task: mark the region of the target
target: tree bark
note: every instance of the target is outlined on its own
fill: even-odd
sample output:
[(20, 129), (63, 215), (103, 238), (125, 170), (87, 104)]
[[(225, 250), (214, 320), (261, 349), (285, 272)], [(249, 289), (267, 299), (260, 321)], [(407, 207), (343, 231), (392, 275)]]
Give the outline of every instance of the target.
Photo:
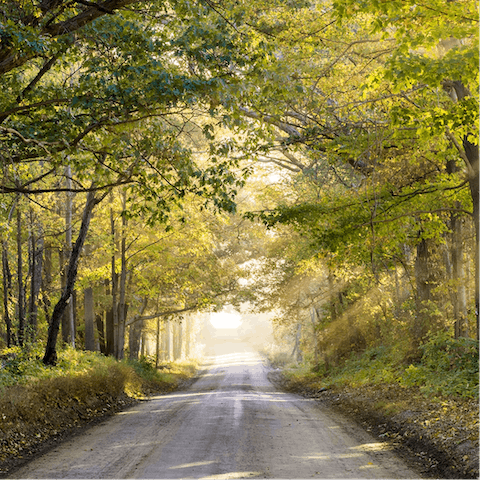
[(163, 336), (161, 336), (160, 325), (160, 317), (157, 317), (156, 325), (155, 348), (155, 365), (157, 369), (160, 365), (160, 360), (163, 360)]
[(36, 236), (32, 225), (31, 242), (31, 280), (28, 312), (29, 334), (30, 340), (35, 341), (37, 330), (38, 304), (38, 299), (42, 284), (43, 257), (44, 249), (44, 238), (40, 228), (38, 229), (40, 233), (38, 237)]
[(22, 226), (21, 211), (18, 204), (17, 206), (16, 218), (17, 222), (17, 264), (18, 298), (17, 308), (18, 310), (18, 342), (19, 346), (23, 346), (25, 338), (25, 293), (23, 281), (23, 269), (22, 246), (22, 240), (21, 236)]
[(318, 350), (317, 329), (317, 321), (318, 317), (316, 309), (312, 306), (310, 310), (310, 313), (312, 325), (312, 335), (314, 346), (314, 365), (317, 366), (318, 364)]
[(293, 360), (297, 362), (298, 363), (302, 362), (303, 358), (301, 350), (300, 342), (301, 336), (302, 324), (298, 322), (297, 326), (297, 330), (295, 338), (295, 342), (293, 350), (291, 355)]
[[(143, 327), (144, 323), (142, 319), (141, 321), (133, 321), (129, 328), (129, 358), (134, 360), (139, 358), (142, 344), (142, 339)], [(135, 316), (141, 317), (144, 313), (147, 307), (148, 303), (148, 298), (145, 297), (142, 304), (139, 314)]]
[(85, 326), (85, 349), (91, 351), (95, 351), (94, 324), (95, 315), (94, 308), (94, 303), (93, 290), (90, 286), (84, 290), (84, 304)]
[(165, 324), (165, 337), (166, 341), (165, 350), (165, 359), (168, 363), (172, 361), (172, 327), (171, 323), (172, 323), (170, 319), (168, 319), (164, 322)]
[(139, 358), (140, 353), (142, 333), (143, 327), (143, 321), (139, 321), (130, 326), (129, 335), (129, 357), (131, 360), (135, 360)]
[[(111, 285), (112, 305), (111, 314), (112, 316), (111, 321), (113, 328), (113, 335), (112, 337), (113, 343), (111, 347), (112, 354), (118, 359), (118, 316), (117, 293), (117, 284), (118, 279), (116, 271), (115, 238), (116, 231), (115, 226), (115, 222), (113, 212), (113, 207), (110, 210), (110, 217), (111, 229), (112, 243), (111, 272)], [(108, 333), (107, 338), (108, 340)]]
[(66, 285), (59, 300), (56, 304), (53, 311), (48, 331), (48, 335), (47, 342), (43, 359), (43, 363), (47, 365), (55, 365), (57, 360), (57, 353), (56, 346), (61, 318), (66, 308), (68, 301), (72, 295), (75, 284), (77, 274), (79, 258), (87, 235), (91, 218), (93, 214), (94, 207), (102, 200), (96, 197), (91, 191), (87, 196), (87, 200), (84, 208), (80, 230), (74, 246), (71, 252), (69, 263), (67, 271)]
[[(117, 351), (116, 358), (120, 360), (124, 358), (125, 328), (127, 310), (126, 301), (126, 280), (127, 272), (126, 249), (126, 234), (127, 220), (125, 216), (122, 216), (122, 234), (120, 251), (121, 259), (121, 270), (120, 274), (119, 297), (118, 326)], [(123, 192), (123, 210), (126, 210), (126, 192)]]
[(10, 319), (9, 306), (12, 295), (12, 275), (9, 267), (8, 258), (8, 241), (4, 239), (2, 247), (2, 251), (3, 295), (4, 315), (4, 319), (6, 326), (7, 343), (7, 347), (15, 346), (15, 337), (13, 331), (11, 317)]
[(454, 293), (453, 297), (454, 305), (455, 331), (455, 338), (464, 337), (468, 337), (467, 305), (466, 298), (466, 282), (463, 256), (464, 257), (462, 226), (463, 219), (453, 214), (451, 222), (452, 232), (452, 276)]
[(413, 346), (417, 349), (427, 333), (430, 325), (429, 302), (431, 299), (431, 291), (434, 284), (430, 270), (429, 259), (430, 253), (428, 247), (428, 243), (425, 239), (421, 239), (417, 246), (417, 253), (415, 261), (416, 295), (416, 313), (412, 328)]
[(105, 335), (105, 330), (104, 323), (102, 315), (98, 314), (96, 314), (96, 325), (99, 343), (99, 348), (101, 353), (105, 355), (107, 354), (106, 350)]
[[(475, 229), (475, 249), (474, 253), (475, 275), (475, 305), (476, 327), (476, 335), (477, 341), (480, 341), (480, 327), (479, 323), (480, 307), (480, 220), (480, 179), (478, 135), (471, 132), (463, 136), (461, 147), (451, 134), (447, 131), (447, 135), (456, 147), (466, 166), (467, 174), (473, 205), (473, 218)], [(471, 95), (468, 89), (458, 80), (454, 81), (448, 80), (443, 82), (443, 88), (450, 96), (453, 102), (457, 102)]]
[[(72, 209), (73, 205), (71, 192), (67, 190), (66, 195), (65, 225), (66, 228), (65, 235), (66, 252), (69, 257), (70, 255), (72, 247)], [(72, 347), (75, 348), (75, 319), (73, 299), (70, 298), (67, 304), (65, 313), (66, 317), (67, 334), (66, 335), (66, 342), (71, 344)], [(70, 166), (65, 167), (66, 187), (67, 189), (71, 189), (72, 185), (71, 174), (71, 170)]]

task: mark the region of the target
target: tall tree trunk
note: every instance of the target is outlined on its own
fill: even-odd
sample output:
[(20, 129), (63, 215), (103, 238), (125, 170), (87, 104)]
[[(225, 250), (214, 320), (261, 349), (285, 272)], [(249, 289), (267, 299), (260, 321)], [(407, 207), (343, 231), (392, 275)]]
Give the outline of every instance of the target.
[(172, 361), (172, 342), (172, 327), (171, 323), (172, 323), (170, 319), (168, 319), (164, 322), (165, 324), (165, 334), (166, 342), (165, 355), (165, 359), (168, 363)]
[(16, 344), (9, 311), (9, 307), (12, 295), (12, 275), (9, 267), (8, 258), (8, 241), (4, 239), (2, 247), (2, 257), (3, 289), (4, 318), (6, 326), (7, 342), (7, 347), (10, 347)]
[(42, 299), (42, 303), (46, 319), (50, 319), (50, 313), (49, 315), (51, 305), (50, 298), (50, 294), (52, 278), (51, 272), (52, 270), (52, 246), (48, 244), (44, 246), (43, 276), (41, 284)]
[(25, 293), (23, 281), (23, 269), (22, 246), (22, 240), (21, 236), (22, 226), (21, 211), (18, 204), (17, 207), (16, 217), (17, 223), (17, 264), (18, 298), (18, 302), (17, 306), (18, 310), (18, 340), (19, 346), (23, 346), (25, 337)]
[(474, 256), (475, 262), (475, 304), (476, 326), (476, 333), (477, 341), (480, 341), (480, 327), (479, 323), (480, 307), (480, 224), (480, 198), (479, 191), (480, 187), (479, 164), (479, 150), (478, 145), (471, 144), (466, 137), (464, 140), (464, 145), (467, 157), (470, 161), (472, 169), (469, 179), (469, 183), (473, 204), (473, 217), (475, 229), (475, 252)]
[[(161, 322), (163, 323), (161, 332), (161, 345), (160, 349), (161, 353), (161, 359), (162, 363), (166, 362), (167, 361), (168, 351), (168, 342), (167, 331), (168, 333), (167, 325), (166, 321)], [(160, 325), (160, 316), (158, 319), (158, 325)]]
[(293, 350), (291, 355), (293, 360), (298, 363), (302, 362), (303, 358), (300, 344), (301, 336), (302, 324), (298, 322), (297, 327), (297, 331), (295, 337), (295, 342)]
[[(129, 358), (133, 360), (138, 359), (139, 357), (142, 344), (142, 336), (144, 323), (143, 320), (134, 320), (130, 325), (129, 332)], [(137, 316), (140, 317), (144, 314), (148, 304), (148, 298), (144, 297), (141, 308)]]
[(38, 239), (35, 233), (34, 229), (32, 224), (32, 231), (30, 239), (31, 260), (31, 276), (30, 293), (28, 311), (29, 334), (31, 341), (35, 341), (37, 329), (38, 305), (38, 301), (42, 283), (43, 258), (44, 246), (44, 240), (42, 230), (40, 227), (38, 228), (39, 234)]
[[(66, 285), (67, 270), (68, 266), (67, 264), (68, 258), (67, 254), (65, 250), (64, 246), (59, 248), (58, 254), (60, 269), (60, 282), (62, 291), (65, 289)], [(61, 318), (61, 326), (62, 340), (64, 344), (68, 344), (70, 337), (69, 316), (66, 308)]]
[(105, 338), (105, 330), (104, 323), (102, 315), (98, 314), (96, 314), (96, 325), (98, 337), (99, 345), (100, 352), (105, 355), (107, 354)]
[(143, 326), (143, 322), (144, 321), (140, 320), (135, 322), (130, 326), (129, 331), (129, 359), (135, 360), (139, 358), (141, 345), (141, 341)]
[[(7, 346), (9, 347), (16, 344), (15, 334), (13, 328), (12, 320), (10, 317), (10, 305), (13, 299), (12, 282), (12, 274), (9, 266), (8, 253), (9, 245), (8, 236), (3, 239), (2, 246), (2, 257), (3, 287), (4, 319), (6, 324), (7, 336)], [(7, 225), (10, 225), (19, 197), (16, 197), (9, 211), (7, 219)]]
[[(476, 335), (477, 341), (480, 341), (480, 326), (479, 322), (480, 310), (480, 217), (480, 176), (479, 159), (478, 132), (467, 133), (463, 138), (461, 147), (451, 133), (447, 131), (447, 135), (459, 152), (466, 166), (469, 184), (473, 205), (473, 218), (475, 229), (475, 248), (474, 253), (475, 275), (475, 305), (476, 327)], [(447, 80), (443, 82), (443, 87), (454, 102), (463, 100), (463, 99), (472, 95), (462, 82), (458, 80), (455, 81)]]
[[(72, 198), (72, 194), (70, 190), (72, 186), (71, 171), (70, 165), (65, 168), (66, 186), (67, 190), (66, 195), (66, 200), (65, 221), (66, 231), (65, 236), (66, 252), (69, 258), (70, 257), (72, 246), (72, 209), (73, 203)], [(66, 342), (71, 344), (72, 347), (75, 348), (75, 316), (73, 298), (70, 298), (65, 309), (67, 331)]]
[(160, 321), (160, 317), (157, 317), (156, 321), (155, 352), (155, 364), (156, 368), (159, 368), (160, 364), (160, 360), (164, 361), (163, 360), (163, 336), (161, 336), (161, 331), (160, 327), (161, 323)]
[[(119, 359), (124, 359), (125, 326), (127, 309), (126, 302), (126, 280), (127, 272), (126, 249), (126, 234), (127, 220), (125, 215), (122, 215), (122, 221), (121, 244), (120, 250), (121, 258), (121, 267), (119, 291), (119, 300), (118, 323), (117, 353), (116, 358)], [(123, 195), (123, 210), (126, 211), (126, 193), (124, 190)]]
[(412, 335), (413, 347), (417, 350), (426, 335), (430, 326), (430, 307), (431, 293), (434, 283), (430, 266), (430, 254), (427, 240), (421, 239), (417, 246), (417, 253), (415, 261), (416, 295), (416, 313), (412, 328)]
[(113, 327), (113, 337), (112, 354), (117, 358), (118, 352), (118, 316), (117, 293), (117, 284), (116, 261), (115, 248), (116, 250), (115, 239), (116, 233), (114, 215), (112, 207), (110, 210), (110, 220), (111, 226), (112, 246), (111, 269), (111, 284), (112, 306), (111, 314), (112, 316), (111, 320)]
[[(109, 356), (114, 356), (114, 347), (115, 343), (114, 336), (113, 311), (110, 307), (109, 309), (105, 311), (105, 354)], [(110, 279), (105, 279), (104, 286), (105, 284), (105, 293), (106, 297), (111, 296), (110, 283)]]
[(462, 225), (463, 221), (461, 217), (453, 215), (451, 220), (452, 234), (452, 274), (454, 293), (453, 297), (454, 303), (455, 333), (455, 338), (464, 337), (468, 337), (467, 303), (466, 300), (466, 281), (465, 277), (463, 239)]
[(84, 304), (85, 326), (85, 349), (91, 351), (95, 351), (94, 324), (95, 316), (94, 307), (94, 303), (93, 290), (90, 286), (84, 290)]
[(312, 306), (310, 310), (310, 313), (312, 325), (312, 335), (314, 346), (314, 365), (317, 366), (318, 364), (318, 350), (317, 329), (317, 321), (318, 317), (316, 309)]
[(56, 364), (57, 358), (57, 353), (56, 346), (60, 323), (63, 314), (74, 289), (78, 267), (78, 263), (82, 249), (84, 243), (88, 232), (90, 222), (95, 205), (102, 200), (96, 198), (92, 192), (88, 192), (87, 198), (83, 213), (82, 220), (79, 233), (74, 246), (71, 252), (69, 264), (67, 271), (66, 285), (59, 300), (56, 304), (53, 311), (48, 331), (48, 335), (47, 342), (43, 359), (43, 363), (47, 365), (52, 365)]

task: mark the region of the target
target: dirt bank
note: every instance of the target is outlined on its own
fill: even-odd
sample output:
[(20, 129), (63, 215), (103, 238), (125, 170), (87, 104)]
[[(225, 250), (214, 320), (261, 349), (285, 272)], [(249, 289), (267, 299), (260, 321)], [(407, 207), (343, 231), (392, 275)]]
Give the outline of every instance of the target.
[(279, 370), (272, 370), (269, 375), (270, 381), (287, 391), (298, 393), (334, 408), (363, 426), (372, 433), (391, 442), (399, 453), (406, 457), (414, 457), (425, 476), (433, 478), (479, 478), (479, 408), (477, 400), (426, 398), (415, 388), (405, 388), (395, 385), (364, 386), (360, 389), (348, 388), (339, 388), (320, 391), (301, 384), (288, 381)]

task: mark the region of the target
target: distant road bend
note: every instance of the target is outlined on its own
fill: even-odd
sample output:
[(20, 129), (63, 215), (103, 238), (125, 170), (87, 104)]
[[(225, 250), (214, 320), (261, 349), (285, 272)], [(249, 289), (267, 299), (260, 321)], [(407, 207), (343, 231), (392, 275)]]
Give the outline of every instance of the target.
[(267, 378), (267, 370), (260, 357), (248, 345), (236, 343), (235, 352), (209, 357), (208, 371), (187, 390), (157, 397), (122, 412), (64, 443), (15, 472), (15, 478), (201, 478), (207, 479), (268, 478), (418, 478), (418, 474), (407, 467), (402, 460), (362, 429), (330, 411), (319, 406), (313, 400), (277, 391)]

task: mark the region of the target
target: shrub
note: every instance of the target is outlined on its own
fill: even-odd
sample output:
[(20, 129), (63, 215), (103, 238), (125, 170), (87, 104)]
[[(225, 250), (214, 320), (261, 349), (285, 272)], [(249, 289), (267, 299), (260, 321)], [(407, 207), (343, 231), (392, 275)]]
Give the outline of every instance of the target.
[(423, 392), (428, 394), (453, 395), (470, 398), (478, 397), (479, 349), (476, 340), (465, 338), (454, 339), (447, 332), (441, 332), (430, 336), (426, 342), (421, 346), (422, 357), (420, 363), (416, 365), (410, 365), (405, 371), (401, 379), (401, 383), (407, 386), (418, 385)]

